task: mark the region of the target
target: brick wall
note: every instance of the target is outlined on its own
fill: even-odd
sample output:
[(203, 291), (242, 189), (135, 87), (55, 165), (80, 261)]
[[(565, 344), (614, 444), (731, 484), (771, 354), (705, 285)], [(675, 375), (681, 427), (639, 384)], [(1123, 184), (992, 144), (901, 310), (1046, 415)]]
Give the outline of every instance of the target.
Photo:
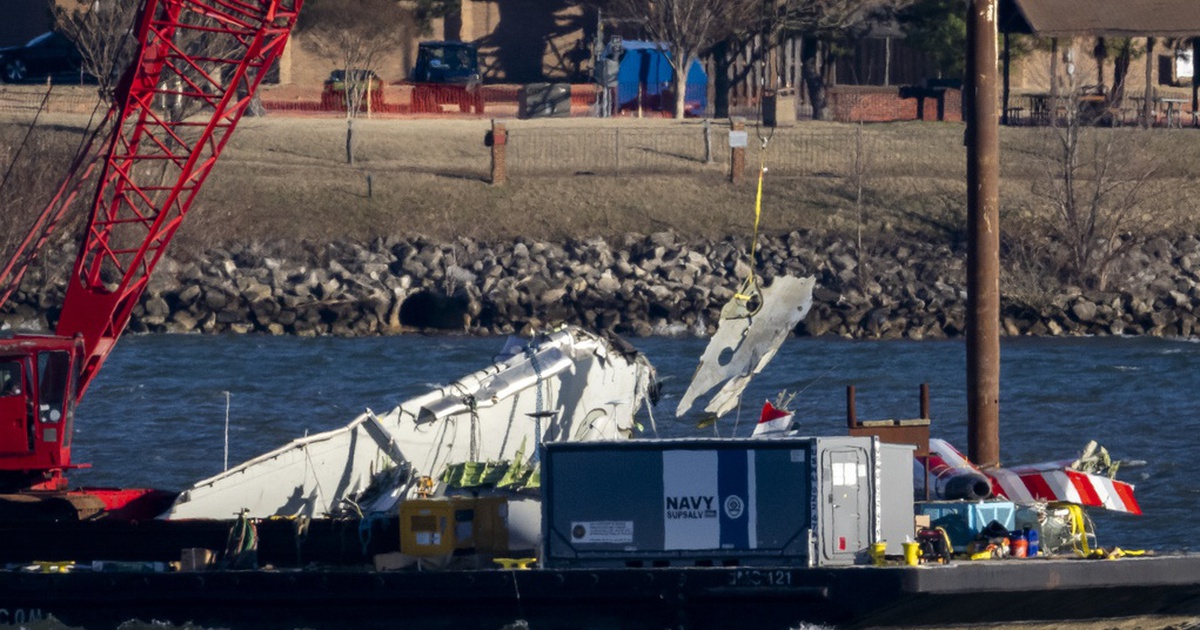
[[(841, 122), (884, 122), (918, 120), (919, 103), (917, 98), (903, 98), (898, 87), (856, 87), (840, 86), (831, 88), (828, 93), (829, 119)], [(947, 90), (943, 93), (944, 121), (962, 121), (961, 91), (957, 90)], [(923, 120), (938, 121), (938, 99), (930, 97), (924, 99)]]

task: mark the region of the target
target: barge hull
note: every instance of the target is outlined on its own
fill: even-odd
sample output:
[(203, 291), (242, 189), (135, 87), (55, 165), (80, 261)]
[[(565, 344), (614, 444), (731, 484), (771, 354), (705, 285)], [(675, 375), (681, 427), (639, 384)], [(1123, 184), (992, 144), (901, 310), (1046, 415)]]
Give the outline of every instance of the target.
[(947, 566), (812, 568), (667, 567), (656, 568), (491, 570), (429, 572), (311, 571), (216, 571), (192, 573), (118, 573), (84, 572), (57, 574), (0, 572), (0, 616), (30, 620), (52, 616), (65, 623), (93, 628), (114, 627), (131, 618), (235, 628), (407, 627), (419, 628), (500, 627), (523, 619), (533, 627), (664, 627), (710, 628), (742, 626), (749, 622), (760, 628), (787, 628), (806, 622), (853, 626), (957, 624), (1195, 614), (1200, 610), (1200, 556), (1189, 555), (1109, 561), (1039, 560), (951, 564)]

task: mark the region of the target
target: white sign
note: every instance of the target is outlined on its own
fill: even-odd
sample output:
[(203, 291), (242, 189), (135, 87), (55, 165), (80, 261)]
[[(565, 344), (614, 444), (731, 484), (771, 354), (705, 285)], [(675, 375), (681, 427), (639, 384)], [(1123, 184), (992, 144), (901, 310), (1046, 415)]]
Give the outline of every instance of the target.
[(757, 549), (757, 524), (755, 454), (752, 450), (721, 449), (713, 451), (664, 451), (663, 456), (663, 502), (664, 550)]
[(603, 544), (629, 544), (633, 542), (634, 536), (634, 523), (630, 521), (592, 521), (590, 522), (572, 522), (571, 535), (573, 542), (580, 543)]
[(730, 131), (729, 136), (729, 144), (730, 148), (746, 148), (748, 143), (748, 131)]
[(717, 549), (720, 545), (720, 527), (718, 495), (718, 459), (716, 451), (665, 451), (663, 455), (664, 507), (664, 548), (670, 550)]

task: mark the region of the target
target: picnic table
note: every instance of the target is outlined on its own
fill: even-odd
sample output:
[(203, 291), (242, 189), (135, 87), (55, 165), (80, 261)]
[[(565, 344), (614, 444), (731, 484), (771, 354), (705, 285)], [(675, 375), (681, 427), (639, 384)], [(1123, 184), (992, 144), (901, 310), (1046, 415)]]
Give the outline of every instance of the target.
[(1029, 105), (1030, 119), (1033, 124), (1049, 124), (1052, 120), (1052, 115), (1056, 121), (1059, 116), (1065, 113), (1073, 100), (1077, 109), (1077, 113), (1087, 121), (1092, 122), (1101, 118), (1107, 112), (1107, 98), (1101, 94), (1087, 94), (1079, 95), (1073, 98), (1069, 95), (1054, 95), (1047, 93), (1031, 93), (1023, 95)]
[(1165, 125), (1168, 129), (1173, 126), (1177, 128), (1182, 128), (1182, 115), (1185, 104), (1189, 103), (1191, 99), (1172, 97), (1159, 97), (1154, 100), (1162, 107), (1165, 114)]

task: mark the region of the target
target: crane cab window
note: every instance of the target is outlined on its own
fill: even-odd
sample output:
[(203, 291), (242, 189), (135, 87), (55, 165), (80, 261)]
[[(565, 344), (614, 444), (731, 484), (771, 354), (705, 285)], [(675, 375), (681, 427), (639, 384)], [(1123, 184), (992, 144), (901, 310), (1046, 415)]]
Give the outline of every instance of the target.
[(64, 406), (67, 402), (68, 388), (70, 380), (70, 355), (66, 352), (55, 351), (40, 353), (38, 357), (38, 366), (40, 374), (39, 383), (39, 402), (41, 422), (54, 423), (62, 419)]
[(0, 397), (7, 397), (20, 395), (22, 392), (22, 372), (20, 363), (17, 361), (5, 361), (0, 363)]

